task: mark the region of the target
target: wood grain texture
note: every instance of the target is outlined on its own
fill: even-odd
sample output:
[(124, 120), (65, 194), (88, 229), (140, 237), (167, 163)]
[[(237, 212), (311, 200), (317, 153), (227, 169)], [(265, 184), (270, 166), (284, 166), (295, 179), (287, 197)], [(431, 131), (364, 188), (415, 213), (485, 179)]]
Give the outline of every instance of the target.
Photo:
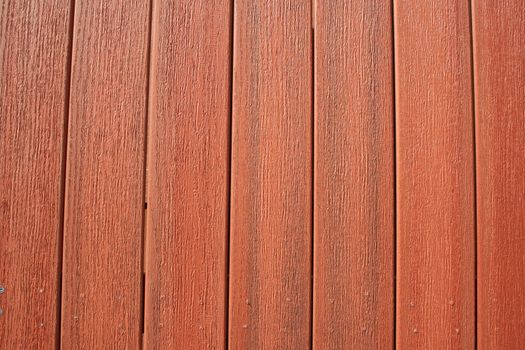
[(0, 269), (0, 285), (6, 289), (0, 296), (0, 349), (54, 348), (56, 342), (58, 267), (62, 195), (61, 191), (62, 155), (64, 123), (65, 87), (67, 78), (68, 32), (70, 11), (68, 1), (62, 0), (45, 1), (3, 1), (0, 5)]
[(234, 349), (307, 349), (310, 343), (311, 278), (312, 144), (312, 67), (311, 10), (309, 1), (258, 0), (254, 1), (240, 0), (235, 2), (234, 27), (234, 48), (231, 221), (229, 345)]
[(62, 309), (62, 347), (68, 349), (139, 348), (141, 341), (141, 314), (142, 246), (144, 166), (149, 10), (148, 0), (112, 1), (76, 1), (74, 29), (66, 185)]
[(473, 1), (473, 29), (474, 45), (477, 178), (478, 238), (478, 349), (525, 349), (525, 229), (525, 38), (525, 2), (518, 0), (501, 1)]
[(475, 340), (475, 308), (474, 189), (473, 132), (469, 18), (469, 2), (465, 0), (432, 1), (396, 0), (394, 4), (395, 32), (395, 43), (397, 195), (397, 303), (396, 342), (399, 349), (473, 349)]
[(221, 349), (225, 347), (227, 304), (226, 296), (227, 278), (228, 201), (229, 183), (230, 136), (231, 4), (229, 0), (172, 0), (155, 2), (153, 13), (152, 62), (150, 92), (147, 229), (145, 338), (146, 348), (157, 349)]
[(315, 13), (315, 73), (315, 121), (314, 248), (314, 293), (313, 348), (318, 349), (387, 349), (393, 347), (394, 325), (394, 144), (392, 28), (391, 6), (388, 2), (363, 0), (350, 2), (339, 0), (335, 1), (318, 1)]

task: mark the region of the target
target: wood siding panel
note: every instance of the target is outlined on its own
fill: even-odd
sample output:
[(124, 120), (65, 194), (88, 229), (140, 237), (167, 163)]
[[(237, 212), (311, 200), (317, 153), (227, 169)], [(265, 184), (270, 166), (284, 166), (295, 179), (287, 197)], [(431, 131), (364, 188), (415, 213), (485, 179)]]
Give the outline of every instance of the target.
[(391, 4), (383, 1), (318, 1), (315, 13), (315, 148), (314, 233), (314, 296), (313, 349), (387, 349), (393, 347), (394, 331), (394, 151), (392, 13)]
[(312, 50), (310, 1), (255, 0), (239, 0), (235, 2), (234, 27), (234, 42), (231, 222), (229, 345), (234, 349), (284, 349), (288, 348), (307, 349), (310, 343), (311, 280), (312, 154)]
[(19, 0), (0, 0), (0, 348), (129, 349), (476, 349), (525, 349), (525, 60), (525, 4), (519, 0), (305, 0)]
[(149, 132), (146, 279), (145, 341), (147, 349), (225, 349), (227, 306), (227, 262), (230, 136), (231, 4), (229, 0), (171, 0), (155, 2), (153, 13), (152, 57)]
[(44, 1), (3, 1), (0, 5), (0, 286), (5, 290), (0, 295), (0, 348), (5, 349), (54, 348), (57, 338), (58, 294), (62, 189), (62, 172), (66, 90), (69, 35), (70, 7), (68, 1), (62, 0)]
[(67, 349), (138, 348), (141, 341), (141, 280), (142, 273), (141, 256), (142, 246), (144, 165), (149, 11), (148, 1), (113, 1), (76, 1), (74, 28), (68, 145), (65, 215), (62, 310), (62, 346)]
[(434, 348), (473, 349), (475, 339), (475, 224), (472, 93), (469, 17), (469, 2), (465, 0), (430, 1), (396, 0), (394, 4), (395, 42), (397, 196), (397, 318), (396, 342), (399, 349), (430, 349)]
[(473, 22), (476, 113), (478, 238), (478, 349), (525, 349), (525, 258), (525, 2), (518, 0), (502, 1), (473, 1)]

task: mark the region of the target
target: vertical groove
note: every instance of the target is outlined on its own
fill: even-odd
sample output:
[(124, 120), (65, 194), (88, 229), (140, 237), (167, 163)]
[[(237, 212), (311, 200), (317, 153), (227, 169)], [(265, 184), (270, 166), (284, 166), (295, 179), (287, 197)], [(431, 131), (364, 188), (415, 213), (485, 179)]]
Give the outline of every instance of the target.
[(146, 80), (145, 103), (144, 137), (143, 180), (143, 194), (142, 201), (143, 209), (142, 226), (141, 249), (141, 269), (142, 271), (140, 285), (141, 294), (140, 305), (140, 329), (142, 336), (142, 340), (139, 346), (142, 350), (144, 346), (145, 312), (145, 291), (146, 287), (145, 262), (146, 254), (145, 250), (146, 246), (147, 224), (147, 175), (149, 140), (149, 128), (150, 106), (151, 73), (152, 39), (153, 5), (154, 0), (149, 0), (148, 29), (147, 38), (148, 38), (146, 63), (147, 71)]
[(229, 296), (230, 280), (230, 243), (231, 221), (231, 214), (232, 170), (232, 166), (233, 118), (233, 90), (234, 86), (233, 79), (234, 55), (234, 22), (235, 0), (230, 0), (230, 43), (229, 82), (229, 117), (228, 154), (229, 154), (227, 168), (228, 173), (227, 180), (227, 204), (226, 222), (225, 267), (225, 300), (224, 325), (225, 349), (229, 349), (229, 320), (230, 300)]
[(474, 235), (474, 348), (477, 349), (478, 345), (478, 326), (477, 328), (478, 320), (478, 314), (477, 310), (478, 300), (478, 280), (477, 276), (478, 256), (478, 246), (477, 223), (478, 219), (477, 208), (477, 165), (476, 142), (476, 124), (475, 101), (475, 81), (474, 74), (475, 76), (474, 42), (474, 33), (473, 10), (473, 1), (469, 0), (469, 7), (470, 54), (471, 74), (471, 89), (472, 127), (472, 141), (473, 163), (473, 197)]
[(394, 203), (393, 224), (393, 232), (394, 238), (393, 251), (393, 284), (394, 282), (393, 291), (393, 335), (392, 337), (393, 341), (392, 348), (396, 350), (397, 342), (396, 343), (397, 335), (397, 259), (397, 154), (396, 121), (397, 117), (396, 108), (396, 71), (395, 66), (396, 62), (395, 55), (395, 0), (392, 0), (391, 5), (391, 15), (392, 31), (391, 35), (392, 55), (392, 97), (393, 119), (393, 130), (392, 134), (393, 138), (392, 142), (393, 150), (393, 159), (394, 163), (393, 168), (393, 199)]
[(74, 41), (75, 5), (75, 0), (71, 0), (69, 5), (68, 44), (67, 50), (65, 82), (64, 87), (64, 117), (62, 137), (61, 164), (60, 202), (58, 227), (57, 266), (57, 297), (56, 302), (57, 306), (57, 314), (55, 342), (55, 348), (60, 350), (61, 346), (62, 309), (62, 285), (63, 259), (63, 249), (64, 235), (65, 219), (67, 171), (67, 158), (69, 126), (71, 86), (72, 74), (72, 60)]
[(314, 306), (314, 259), (315, 243), (314, 239), (315, 235), (314, 229), (315, 209), (315, 134), (316, 130), (315, 125), (316, 118), (315, 117), (315, 86), (316, 81), (315, 76), (316, 71), (315, 66), (315, 12), (316, 0), (311, 0), (311, 63), (312, 67), (311, 72), (312, 73), (311, 80), (311, 126), (312, 130), (311, 137), (311, 232), (310, 273), (310, 349), (313, 349), (313, 340)]

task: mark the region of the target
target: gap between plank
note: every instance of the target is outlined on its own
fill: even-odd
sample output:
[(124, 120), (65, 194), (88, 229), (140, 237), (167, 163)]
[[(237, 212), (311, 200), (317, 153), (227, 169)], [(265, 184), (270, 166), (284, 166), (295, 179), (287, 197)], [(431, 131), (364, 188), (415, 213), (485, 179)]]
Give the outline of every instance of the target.
[(311, 3), (311, 52), (311, 233), (310, 272), (310, 349), (313, 349), (314, 343), (314, 268), (315, 258), (314, 260), (315, 242), (314, 240), (315, 236), (314, 226), (315, 214), (315, 137), (316, 129), (315, 124), (316, 120), (315, 111), (315, 94), (316, 80), (315, 75), (316, 71), (315, 48), (315, 20), (316, 0), (312, 0)]
[(60, 203), (58, 228), (57, 265), (57, 285), (56, 314), (55, 347), (57, 350), (61, 348), (62, 307), (62, 289), (63, 257), (63, 248), (65, 220), (66, 195), (67, 189), (67, 162), (70, 108), (71, 85), (72, 75), (72, 60), (74, 41), (74, 34), (75, 12), (76, 0), (71, 0), (69, 6), (68, 41), (66, 64), (65, 70), (66, 74), (64, 88), (64, 116), (62, 138), (61, 163)]
[(225, 284), (224, 317), (224, 339), (225, 349), (229, 349), (229, 321), (230, 299), (229, 295), (230, 287), (230, 243), (231, 221), (232, 167), (232, 152), (233, 148), (232, 144), (233, 140), (233, 91), (234, 85), (233, 78), (234, 56), (234, 22), (235, 0), (230, 0), (230, 43), (229, 82), (229, 110), (228, 151), (228, 160), (227, 169), (228, 173), (226, 186), (227, 198), (226, 218), (225, 257)]
[(396, 63), (395, 54), (395, 0), (392, 0), (391, 5), (391, 24), (392, 28), (391, 35), (392, 63), (392, 97), (393, 119), (393, 129), (392, 133), (393, 139), (393, 178), (393, 199), (394, 203), (393, 224), (393, 270), (393, 321), (392, 348), (396, 350), (397, 342), (396, 343), (397, 335), (397, 155), (396, 122), (397, 118), (396, 107), (396, 71), (395, 67)]
[(478, 320), (478, 314), (477, 310), (478, 300), (478, 280), (477, 276), (478, 256), (478, 246), (477, 223), (478, 219), (477, 206), (477, 165), (476, 142), (476, 124), (475, 101), (475, 76), (474, 40), (473, 1), (469, 0), (469, 34), (470, 44), (471, 86), (471, 104), (472, 126), (472, 133), (473, 179), (473, 197), (474, 235), (474, 348), (477, 349), (478, 345), (478, 326), (477, 328)]
[(147, 229), (147, 205), (148, 199), (147, 184), (149, 141), (150, 96), (151, 92), (151, 81), (152, 43), (153, 13), (154, 0), (149, 0), (148, 28), (147, 39), (148, 37), (146, 65), (147, 69), (146, 80), (145, 103), (144, 137), (144, 142), (143, 179), (143, 195), (142, 199), (143, 205), (142, 228), (141, 247), (141, 271), (142, 269), (140, 284), (141, 297), (140, 298), (140, 322), (141, 342), (139, 345), (141, 349), (144, 348), (145, 313), (146, 274), (146, 251)]

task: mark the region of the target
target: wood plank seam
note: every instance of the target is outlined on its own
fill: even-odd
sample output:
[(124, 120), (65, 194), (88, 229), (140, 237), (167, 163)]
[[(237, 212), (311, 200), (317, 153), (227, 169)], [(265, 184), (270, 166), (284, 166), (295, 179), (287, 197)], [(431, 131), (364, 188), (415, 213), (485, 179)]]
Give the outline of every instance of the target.
[(142, 222), (141, 262), (142, 270), (141, 282), (140, 319), (141, 343), (141, 349), (144, 348), (145, 311), (146, 276), (145, 260), (146, 256), (146, 238), (148, 231), (147, 223), (148, 183), (147, 178), (148, 174), (147, 170), (149, 142), (150, 138), (149, 131), (150, 101), (151, 95), (151, 75), (152, 38), (153, 12), (154, 0), (149, 0), (148, 36), (147, 53), (147, 63), (146, 61), (147, 70), (145, 98), (144, 143), (144, 147), (143, 182), (143, 200), (144, 204)]
[(313, 340), (314, 320), (314, 296), (315, 292), (314, 283), (314, 273), (315, 243), (314, 239), (315, 201), (315, 134), (316, 130), (315, 123), (315, 91), (316, 83), (315, 71), (316, 63), (315, 58), (316, 54), (315, 37), (315, 28), (314, 5), (316, 5), (316, 0), (312, 0), (311, 9), (311, 81), (311, 126), (312, 130), (311, 135), (311, 190), (311, 224), (310, 253), (310, 316), (310, 322), (309, 337), (310, 349), (313, 349), (314, 339)]
[(478, 272), (477, 265), (478, 267), (478, 227), (477, 192), (477, 176), (476, 137), (476, 127), (475, 98), (476, 94), (475, 79), (474, 39), (473, 20), (473, 0), (469, 0), (468, 13), (469, 18), (470, 44), (470, 66), (471, 70), (470, 74), (471, 82), (471, 99), (472, 132), (473, 172), (473, 212), (474, 218), (473, 222), (474, 266), (474, 303), (474, 329), (473, 327), (474, 338), (473, 343), (474, 349), (478, 349), (478, 280), (477, 276)]
[(233, 92), (234, 82), (233, 78), (235, 49), (234, 50), (235, 0), (230, 0), (230, 40), (229, 47), (230, 51), (229, 74), (229, 109), (228, 113), (229, 117), (228, 136), (228, 162), (227, 166), (228, 170), (227, 187), (227, 229), (225, 247), (226, 245), (225, 268), (225, 298), (224, 303), (225, 307), (224, 316), (224, 348), (229, 350), (229, 346), (230, 300), (230, 251), (231, 218), (231, 205), (232, 183), (232, 161), (233, 139), (232, 135), (233, 119)]
[(57, 321), (55, 345), (55, 349), (60, 349), (61, 345), (62, 313), (62, 283), (63, 261), (64, 260), (63, 251), (65, 219), (67, 172), (67, 157), (68, 137), (69, 125), (70, 103), (71, 89), (72, 67), (72, 61), (74, 37), (75, 9), (75, 4), (76, 0), (70, 0), (70, 11), (68, 29), (68, 51), (66, 72), (65, 89), (64, 116), (62, 153), (61, 176), (61, 203), (59, 223), (59, 238), (58, 255), (59, 259), (58, 264), (57, 299)]
[(393, 291), (392, 299), (393, 301), (392, 310), (393, 318), (392, 322), (393, 328), (393, 335), (391, 345), (393, 350), (397, 349), (396, 335), (397, 333), (397, 237), (397, 186), (397, 174), (398, 168), (397, 160), (396, 117), (397, 113), (396, 104), (396, 58), (395, 43), (396, 33), (395, 8), (394, 4), (395, 0), (390, 0), (391, 32), (391, 59), (392, 69), (391, 73), (392, 85), (391, 87), (392, 91), (392, 135), (393, 145), (392, 143), (393, 153), (392, 155), (393, 159), (393, 200), (394, 204), (393, 209), (393, 257), (392, 255)]
[(316, 136), (315, 117), (315, 99), (316, 77), (316, 53), (315, 30), (315, 16), (316, 12), (317, 0), (311, 0), (310, 16), (311, 32), (311, 98), (311, 126), (312, 130), (311, 135), (311, 190), (311, 215), (310, 262), (310, 315), (309, 344), (311, 350), (314, 346), (314, 315), (315, 317), (314, 304), (315, 291), (314, 284), (314, 275), (315, 271), (314, 267), (315, 257), (315, 232), (314, 228), (315, 212), (315, 140)]

